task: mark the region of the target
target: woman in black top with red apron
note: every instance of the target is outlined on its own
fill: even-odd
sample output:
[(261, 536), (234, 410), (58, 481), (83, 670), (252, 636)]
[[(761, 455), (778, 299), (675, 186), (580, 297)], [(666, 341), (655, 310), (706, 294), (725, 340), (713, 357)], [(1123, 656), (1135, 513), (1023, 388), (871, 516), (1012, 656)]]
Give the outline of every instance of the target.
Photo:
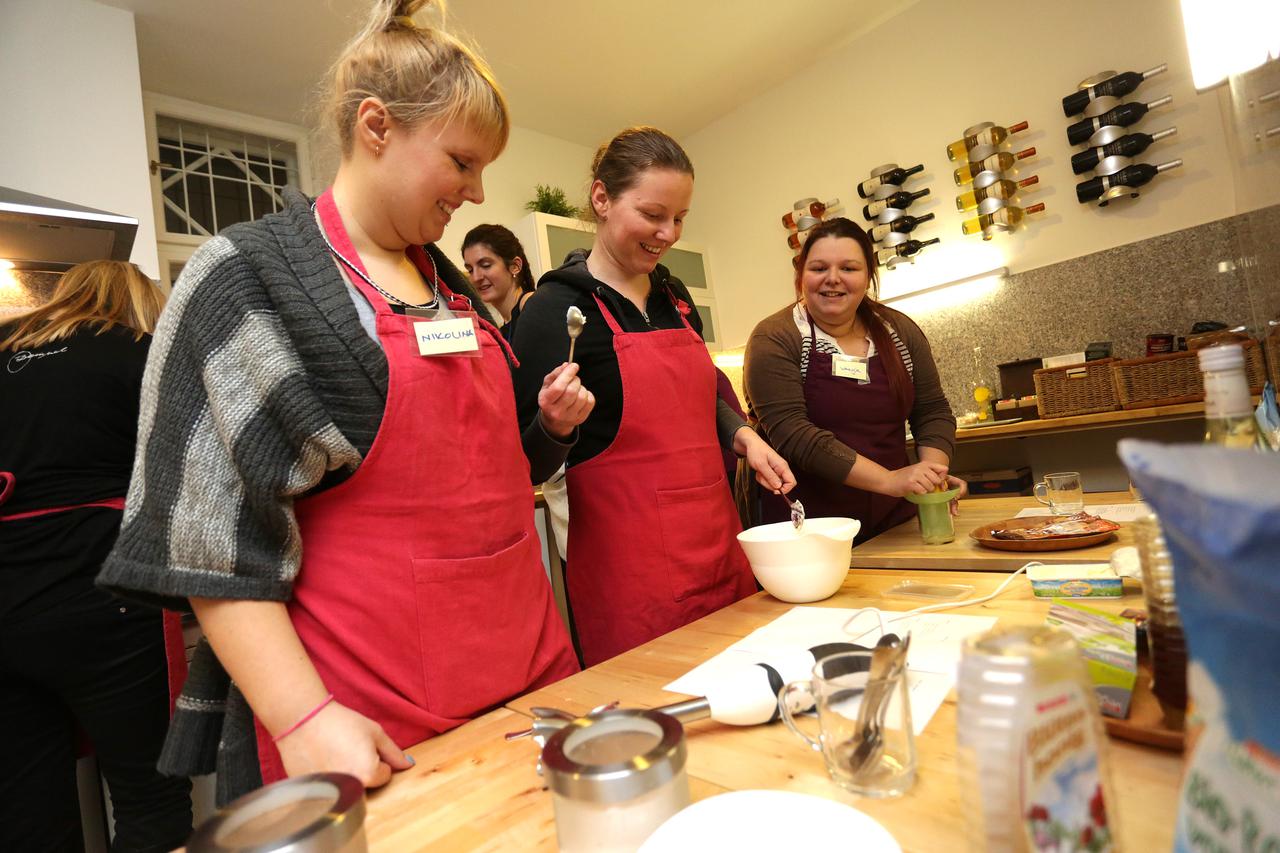
[[(7, 816), (0, 823), (0, 849), (79, 849), (82, 841), (75, 767), (77, 729), (87, 736), (110, 788), (118, 850), (168, 850), (185, 842), (192, 822), (189, 779), (164, 777), (155, 769), (170, 715), (168, 667), (160, 610), (119, 600), (94, 586), (94, 578), (117, 537), (135, 450), (141, 382), (152, 331), (165, 299), (161, 290), (129, 262), (96, 260), (73, 268), (61, 278), (49, 303), (0, 328), (0, 594), (0, 715), (6, 733), (0, 751), (0, 795)], [(179, 629), (172, 665), (185, 668)]]

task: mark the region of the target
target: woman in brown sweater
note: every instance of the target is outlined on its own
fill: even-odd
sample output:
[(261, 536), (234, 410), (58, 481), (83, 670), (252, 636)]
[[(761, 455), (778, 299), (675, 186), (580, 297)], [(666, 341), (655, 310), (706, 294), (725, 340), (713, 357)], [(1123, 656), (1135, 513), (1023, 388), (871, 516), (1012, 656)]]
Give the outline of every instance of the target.
[[(802, 500), (810, 517), (842, 516), (860, 519), (859, 543), (910, 518), (915, 510), (902, 496), (925, 493), (940, 485), (965, 489), (964, 481), (947, 474), (955, 439), (956, 422), (942, 389), (926, 336), (908, 316), (875, 301), (877, 279), (872, 246), (864, 230), (848, 219), (836, 218), (814, 228), (798, 257), (795, 283), (797, 302), (759, 322), (747, 344), (743, 378), (749, 408), (770, 442), (798, 473), (798, 484), (791, 496)], [(790, 518), (786, 505), (774, 495), (763, 495), (760, 520), (768, 522)], [(920, 461), (911, 465), (906, 452), (904, 421), (910, 422)]]

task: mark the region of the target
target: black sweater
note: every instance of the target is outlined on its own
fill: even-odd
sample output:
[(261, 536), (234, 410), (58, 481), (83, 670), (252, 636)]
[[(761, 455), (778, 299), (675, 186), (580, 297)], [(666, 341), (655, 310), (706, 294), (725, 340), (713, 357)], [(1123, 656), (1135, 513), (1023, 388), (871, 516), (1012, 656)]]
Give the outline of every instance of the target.
[[(683, 322), (670, 296), (694, 306), (687, 288), (660, 264), (650, 276), (651, 288), (646, 304), (647, 320), (627, 298), (591, 275), (586, 266), (587, 253), (580, 250), (571, 254), (564, 265), (545, 274), (521, 313), (513, 347), (521, 365), (514, 375), (520, 424), (529, 424), (537, 414), (537, 396), (545, 376), (568, 357), (569, 344), (565, 319), (569, 306), (578, 306), (587, 320), (574, 349), (583, 385), (595, 395), (597, 405), (581, 428), (578, 441), (568, 454), (568, 467), (587, 461), (606, 449), (617, 435), (622, 413), (622, 382), (613, 346), (613, 335), (593, 297), (598, 296), (608, 306), (625, 332), (642, 332), (680, 328)], [(729, 448), (734, 433), (746, 423), (722, 400), (717, 400), (716, 426), (721, 445)], [(702, 320), (694, 309), (687, 318), (694, 331), (702, 335)]]

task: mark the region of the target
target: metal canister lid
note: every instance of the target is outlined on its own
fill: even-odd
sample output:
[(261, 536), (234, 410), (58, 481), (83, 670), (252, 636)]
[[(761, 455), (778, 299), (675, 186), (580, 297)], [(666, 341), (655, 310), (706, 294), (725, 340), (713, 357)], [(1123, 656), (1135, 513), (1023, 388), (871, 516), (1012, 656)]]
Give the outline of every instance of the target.
[(580, 718), (563, 727), (549, 739), (542, 753), (544, 774), (552, 791), (573, 800), (600, 803), (610, 803), (624, 801), (653, 790), (673, 780), (684, 768), (687, 753), (682, 724), (672, 716), (651, 710), (618, 709)]
[(318, 773), (286, 779), (266, 786), (239, 798), (198, 827), (186, 847), (192, 853), (336, 853), (354, 853), (365, 849), (361, 832), (366, 812), (364, 787), (356, 777), (337, 773)]

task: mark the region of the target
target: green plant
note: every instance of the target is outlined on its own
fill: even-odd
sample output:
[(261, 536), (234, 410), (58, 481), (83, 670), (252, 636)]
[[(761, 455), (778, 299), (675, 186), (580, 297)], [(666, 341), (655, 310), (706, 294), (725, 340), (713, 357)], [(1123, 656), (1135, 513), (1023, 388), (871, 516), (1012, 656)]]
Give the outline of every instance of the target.
[(547, 185), (538, 184), (535, 189), (535, 198), (526, 203), (525, 208), (530, 211), (569, 217), (577, 217), (580, 209), (570, 204), (565, 193), (561, 188)]

